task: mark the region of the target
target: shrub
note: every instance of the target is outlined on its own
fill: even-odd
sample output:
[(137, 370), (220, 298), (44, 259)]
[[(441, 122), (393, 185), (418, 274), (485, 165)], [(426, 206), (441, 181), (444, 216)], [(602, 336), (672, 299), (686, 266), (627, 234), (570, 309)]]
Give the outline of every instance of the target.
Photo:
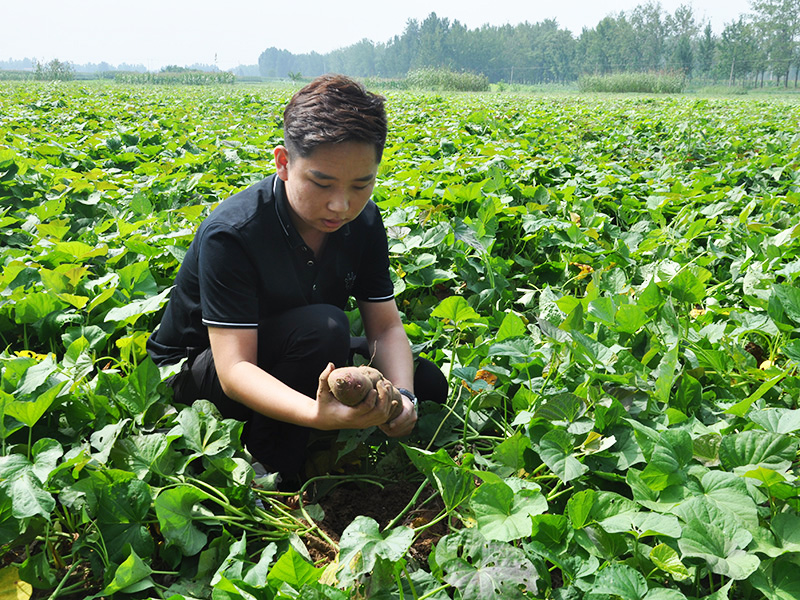
[(675, 72), (627, 72), (605, 75), (593, 75), (581, 76), (578, 81), (579, 90), (586, 92), (637, 93), (679, 93), (685, 90), (687, 83), (685, 75)]
[(424, 68), (408, 72), (405, 82), (408, 89), (419, 89), (437, 91), (489, 91), (488, 77), (482, 74), (463, 72), (458, 73), (442, 68)]
[(200, 85), (233, 84), (235, 79), (233, 73), (224, 71), (216, 72), (190, 71), (164, 71), (157, 73), (141, 73), (131, 72), (117, 73), (114, 79), (118, 83), (142, 85), (150, 84), (161, 85)]
[(33, 71), (11, 70), (0, 70), (0, 80), (7, 81), (17, 81), (28, 80), (33, 79), (34, 75)]

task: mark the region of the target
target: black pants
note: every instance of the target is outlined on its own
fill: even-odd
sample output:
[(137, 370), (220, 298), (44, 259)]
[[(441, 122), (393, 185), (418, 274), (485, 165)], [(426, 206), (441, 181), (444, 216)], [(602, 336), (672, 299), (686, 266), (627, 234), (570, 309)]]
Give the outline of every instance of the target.
[[(295, 390), (312, 398), (316, 397), (319, 375), (330, 361), (337, 367), (346, 365), (351, 357), (351, 345), (360, 353), (367, 350), (362, 338), (351, 341), (348, 319), (342, 310), (330, 305), (320, 304), (296, 308), (260, 324), (259, 330), (270, 334), (259, 335), (258, 366)], [(266, 417), (229, 398), (223, 393), (215, 367), (210, 347), (188, 363), (173, 381), (176, 402), (191, 404), (195, 399), (206, 398), (217, 406), (224, 418), (233, 418), (245, 422), (242, 440), (250, 453), (270, 471), (279, 472), (285, 476), (292, 476), (300, 472), (304, 464), (310, 429)], [(445, 402), (447, 395), (447, 382), (441, 371), (430, 361), (417, 359), (415, 369), (414, 385), (416, 395), (422, 400)]]

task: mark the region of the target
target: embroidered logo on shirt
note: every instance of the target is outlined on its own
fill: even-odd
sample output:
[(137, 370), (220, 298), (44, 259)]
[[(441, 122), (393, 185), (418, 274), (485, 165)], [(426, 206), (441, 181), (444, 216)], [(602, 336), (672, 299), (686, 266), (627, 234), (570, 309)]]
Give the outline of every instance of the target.
[(353, 288), (356, 278), (356, 274), (353, 272), (349, 272), (346, 276), (344, 281), (345, 283), (345, 288), (348, 292), (349, 291)]

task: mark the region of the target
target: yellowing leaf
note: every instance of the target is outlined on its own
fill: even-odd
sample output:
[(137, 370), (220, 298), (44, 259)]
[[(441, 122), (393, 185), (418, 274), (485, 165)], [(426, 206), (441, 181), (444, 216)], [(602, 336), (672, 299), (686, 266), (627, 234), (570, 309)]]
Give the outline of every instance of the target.
[(582, 279), (593, 273), (594, 269), (589, 265), (575, 262), (571, 262), (570, 265), (576, 267), (581, 271), (575, 277), (576, 281)]
[(29, 600), (32, 595), (32, 586), (26, 582), (21, 580), (17, 568), (12, 566), (0, 570), (0, 600)]

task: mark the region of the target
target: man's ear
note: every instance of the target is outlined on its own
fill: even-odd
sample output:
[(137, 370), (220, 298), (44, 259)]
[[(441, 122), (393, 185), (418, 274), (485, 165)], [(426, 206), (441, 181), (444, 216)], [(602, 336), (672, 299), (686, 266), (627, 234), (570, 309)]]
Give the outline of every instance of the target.
[(273, 150), (277, 176), (285, 182), (288, 180), (288, 166), (289, 158), (287, 149), (283, 146), (278, 146)]

